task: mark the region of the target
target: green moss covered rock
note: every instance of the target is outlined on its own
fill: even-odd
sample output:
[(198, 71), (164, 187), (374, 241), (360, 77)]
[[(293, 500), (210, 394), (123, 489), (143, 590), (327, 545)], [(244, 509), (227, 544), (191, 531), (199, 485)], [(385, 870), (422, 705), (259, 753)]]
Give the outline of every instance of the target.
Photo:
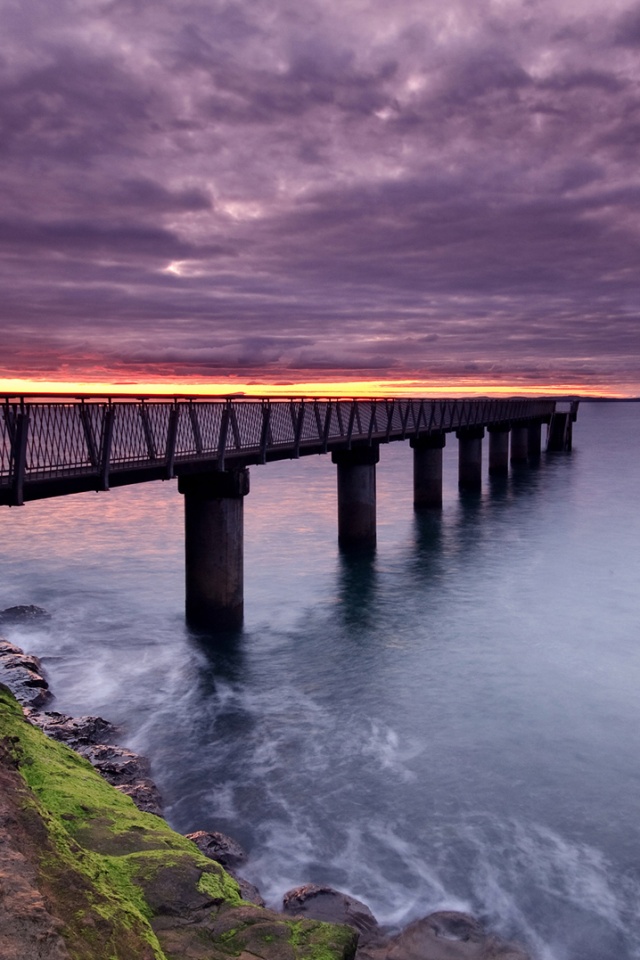
[(0, 690), (0, 841), (8, 852), (0, 879), (12, 893), (4, 903), (13, 916), (0, 917), (0, 954), (10, 960), (25, 957), (10, 930), (20, 930), (21, 949), (31, 943), (32, 957), (46, 956), (74, 960), (219, 960), (235, 956), (247, 960), (350, 960), (355, 954), (356, 934), (348, 928), (305, 919), (290, 919), (242, 901), (238, 884), (217, 863), (202, 855), (193, 842), (171, 830), (161, 818), (140, 812), (129, 799), (105, 782), (84, 759), (62, 744), (50, 740), (25, 720), (21, 709), (7, 689)]

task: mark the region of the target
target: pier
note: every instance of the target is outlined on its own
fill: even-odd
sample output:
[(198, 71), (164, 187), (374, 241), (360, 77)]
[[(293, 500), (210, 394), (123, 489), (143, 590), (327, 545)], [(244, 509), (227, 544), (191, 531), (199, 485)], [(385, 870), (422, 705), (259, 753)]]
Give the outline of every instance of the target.
[(243, 502), (250, 489), (249, 467), (275, 460), (330, 453), (337, 472), (338, 541), (342, 550), (372, 550), (376, 542), (376, 469), (382, 444), (409, 439), (413, 452), (413, 485), (415, 509), (436, 509), (442, 506), (442, 451), (450, 434), (458, 440), (458, 478), (461, 491), (475, 492), (481, 488), (483, 440), (489, 432), (489, 474), (500, 476), (521, 464), (534, 463), (541, 457), (543, 423), (547, 425), (547, 450), (558, 451), (571, 449), (571, 428), (577, 414), (577, 401), (559, 411), (554, 400), (301, 399), (281, 400), (261, 399), (4, 397), (0, 422), (0, 505), (19, 506), (28, 501), (176, 477), (185, 508), (186, 616), (191, 626), (209, 630), (238, 629), (243, 620)]

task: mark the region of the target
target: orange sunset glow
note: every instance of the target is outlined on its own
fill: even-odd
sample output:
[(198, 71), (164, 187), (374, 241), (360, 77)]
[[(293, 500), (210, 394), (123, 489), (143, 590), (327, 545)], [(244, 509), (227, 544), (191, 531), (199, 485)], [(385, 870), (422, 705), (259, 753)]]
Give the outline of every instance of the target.
[(145, 380), (134, 383), (121, 383), (110, 381), (68, 381), (17, 379), (0, 379), (0, 395), (14, 397), (27, 395), (120, 396), (147, 396), (180, 397), (188, 396), (217, 397), (240, 395), (251, 397), (433, 397), (495, 397), (528, 396), (562, 397), (573, 396), (619, 399), (635, 397), (634, 384), (620, 385), (616, 390), (607, 384), (594, 383), (587, 386), (576, 382), (553, 383), (495, 382), (470, 378), (445, 380), (358, 380), (298, 381), (287, 383), (259, 383), (228, 379), (208, 382), (172, 382)]

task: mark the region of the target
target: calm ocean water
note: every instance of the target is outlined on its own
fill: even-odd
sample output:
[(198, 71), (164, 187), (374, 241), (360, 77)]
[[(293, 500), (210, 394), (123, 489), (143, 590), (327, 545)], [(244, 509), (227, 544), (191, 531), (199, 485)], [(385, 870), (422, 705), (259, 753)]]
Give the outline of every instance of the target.
[(485, 482), (481, 498), (460, 499), (456, 486), (456, 441), (450, 438), (445, 453), (445, 504), (441, 515), (414, 516), (411, 500), (411, 453), (408, 443), (383, 446), (378, 471), (379, 544), (375, 559), (347, 561), (336, 550), (335, 470), (327, 456), (262, 466), (251, 470), (252, 492), (245, 502), (246, 624), (239, 640), (209, 647), (185, 628), (183, 617), (182, 501), (174, 483), (157, 483), (1, 509), (0, 606), (36, 602), (53, 614), (46, 626), (5, 629), (6, 635), (42, 658), (61, 712), (101, 714), (123, 725), (127, 744), (150, 757), (173, 826), (178, 830), (219, 829), (237, 838), (251, 853), (246, 873), (273, 906), (285, 890), (304, 882), (329, 883), (366, 901), (380, 920), (395, 927), (439, 908), (469, 909), (503, 934), (523, 940), (538, 960), (629, 960), (640, 957), (640, 503), (640, 404), (581, 404), (571, 455), (543, 456), (539, 468), (518, 470), (503, 484)]

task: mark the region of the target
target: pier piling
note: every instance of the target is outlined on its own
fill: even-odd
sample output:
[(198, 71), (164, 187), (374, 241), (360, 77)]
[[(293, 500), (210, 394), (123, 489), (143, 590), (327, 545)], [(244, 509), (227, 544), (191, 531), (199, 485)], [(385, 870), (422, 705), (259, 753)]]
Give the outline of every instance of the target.
[(512, 464), (521, 464), (527, 462), (528, 452), (528, 430), (526, 426), (517, 425), (512, 427), (511, 432), (511, 452), (510, 459)]
[(489, 437), (489, 474), (495, 476), (507, 475), (509, 464), (509, 435), (510, 431), (508, 426), (488, 427)]
[(529, 461), (536, 461), (540, 459), (541, 451), (541, 421), (534, 421), (529, 424), (527, 430), (527, 453)]
[(379, 460), (379, 444), (332, 452), (332, 461), (337, 467), (338, 525), (338, 542), (341, 549), (374, 549), (376, 544), (376, 465)]
[(186, 617), (189, 625), (198, 629), (219, 631), (241, 629), (243, 618), (243, 498), (249, 491), (249, 471), (245, 468), (228, 471), (217, 471), (179, 478), (179, 491), (185, 496), (185, 541)]
[(446, 441), (446, 434), (443, 432), (410, 439), (410, 444), (413, 451), (413, 477), (414, 507), (418, 509), (423, 508), (442, 508), (443, 451)]
[(459, 442), (459, 454), (458, 458), (459, 472), (459, 489), (469, 491), (478, 491), (481, 487), (482, 465), (482, 442), (484, 435), (484, 427), (462, 428), (455, 432)]

